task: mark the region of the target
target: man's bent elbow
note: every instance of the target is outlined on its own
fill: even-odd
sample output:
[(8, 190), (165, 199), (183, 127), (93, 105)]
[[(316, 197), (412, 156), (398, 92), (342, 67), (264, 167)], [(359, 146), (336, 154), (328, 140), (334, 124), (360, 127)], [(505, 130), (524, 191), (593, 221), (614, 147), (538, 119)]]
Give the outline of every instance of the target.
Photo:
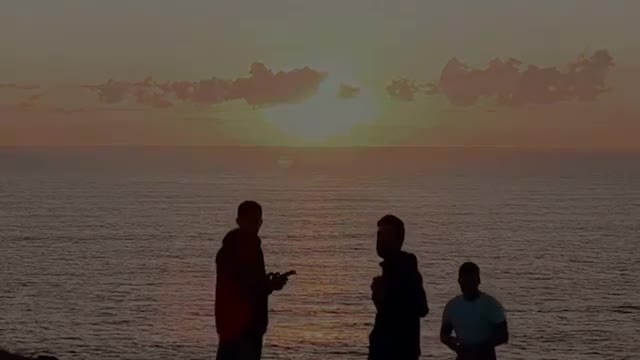
[(440, 342), (445, 345), (448, 346), (449, 346), (450, 341), (451, 337), (451, 335), (443, 333), (441, 333), (440, 336)]
[(429, 313), (430, 311), (428, 307), (424, 307), (420, 309), (419, 316), (422, 318), (426, 317)]
[(500, 331), (495, 338), (495, 346), (497, 346), (510, 343), (509, 342), (509, 335), (508, 331)]

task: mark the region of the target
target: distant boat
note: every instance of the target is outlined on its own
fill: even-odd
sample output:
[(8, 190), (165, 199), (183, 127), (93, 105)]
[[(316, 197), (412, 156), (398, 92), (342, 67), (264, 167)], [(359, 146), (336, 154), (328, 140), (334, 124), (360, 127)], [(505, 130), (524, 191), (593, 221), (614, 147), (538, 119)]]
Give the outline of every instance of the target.
[(289, 169), (292, 165), (293, 164), (293, 160), (287, 157), (282, 156), (277, 160), (278, 167), (285, 169)]

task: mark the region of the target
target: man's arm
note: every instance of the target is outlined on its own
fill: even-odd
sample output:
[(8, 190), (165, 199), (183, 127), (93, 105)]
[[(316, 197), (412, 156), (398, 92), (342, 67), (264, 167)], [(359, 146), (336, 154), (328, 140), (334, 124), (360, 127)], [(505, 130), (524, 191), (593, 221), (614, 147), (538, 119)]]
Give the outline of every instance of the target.
[(509, 339), (508, 327), (506, 319), (503, 321), (494, 325), (492, 329), (492, 335), (489, 341), (491, 347), (496, 347), (508, 343)]
[(509, 337), (506, 314), (505, 310), (501, 303), (494, 299), (493, 299), (491, 315), (490, 319), (491, 323), (492, 333), (489, 342), (491, 347), (496, 347), (500, 345), (508, 343)]
[(423, 279), (420, 273), (416, 256), (412, 256), (411, 262), (412, 267), (410, 277), (409, 286), (410, 292), (409, 297), (413, 303), (412, 304), (417, 314), (421, 317), (425, 317), (429, 312), (429, 310), (427, 298), (423, 283)]
[(453, 327), (451, 323), (443, 320), (441, 327), (440, 334), (440, 341), (450, 349), (457, 353), (458, 351), (458, 343), (455, 337), (452, 336)]
[(371, 298), (376, 308), (376, 310), (381, 311), (383, 307), (385, 296), (386, 287), (381, 276), (378, 276), (373, 279), (371, 286), (372, 293)]
[(457, 353), (459, 349), (459, 345), (456, 338), (452, 336), (453, 329), (453, 325), (450, 319), (450, 314), (449, 316), (450, 308), (448, 303), (443, 312), (441, 328), (440, 333), (440, 341), (450, 349)]
[(429, 311), (428, 303), (425, 289), (424, 288), (423, 281), (422, 277), (417, 268), (416, 269), (416, 273), (415, 286), (416, 292), (415, 296), (416, 304), (416, 308), (417, 312), (420, 317), (424, 317), (428, 315)]

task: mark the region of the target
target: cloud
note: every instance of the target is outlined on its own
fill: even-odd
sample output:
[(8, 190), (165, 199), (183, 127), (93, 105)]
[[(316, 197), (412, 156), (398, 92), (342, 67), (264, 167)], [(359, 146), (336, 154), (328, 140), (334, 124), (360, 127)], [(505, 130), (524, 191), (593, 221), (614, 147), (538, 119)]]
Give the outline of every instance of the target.
[(415, 81), (404, 78), (392, 80), (385, 88), (388, 95), (395, 100), (408, 101), (413, 101), (416, 95), (422, 92), (423, 93), (429, 95), (434, 95), (438, 93), (438, 87), (434, 84), (420, 84)]
[(419, 90), (419, 88), (415, 81), (410, 80), (405, 78), (392, 80), (385, 88), (389, 96), (396, 100), (409, 101), (413, 101), (415, 97)]
[(97, 85), (88, 85), (83, 87), (98, 94), (98, 100), (103, 103), (108, 104), (116, 104), (124, 101), (132, 90), (134, 85), (124, 82), (120, 82), (109, 79), (106, 83)]
[(582, 57), (570, 63), (563, 69), (530, 65), (523, 70), (521, 61), (511, 58), (507, 60), (493, 59), (485, 69), (473, 69), (456, 58), (451, 59), (442, 70), (438, 83), (420, 85), (406, 79), (396, 80), (387, 86), (387, 92), (392, 98), (410, 101), (419, 93), (427, 95), (443, 95), (452, 105), (463, 107), (473, 106), (483, 99), (489, 99), (502, 106), (516, 106), (528, 104), (552, 104), (570, 100), (594, 101), (603, 93), (610, 91), (606, 83), (606, 78), (610, 69), (615, 65), (613, 58), (607, 50), (598, 50), (589, 57)]
[(340, 99), (345, 99), (343, 100), (352, 99), (356, 97), (360, 94), (361, 89), (358, 87), (352, 85), (346, 84), (341, 84), (340, 87), (339, 92), (337, 96)]
[(295, 69), (291, 71), (274, 73), (262, 63), (254, 63), (251, 67), (251, 77), (234, 80), (233, 95), (239, 98), (244, 98), (248, 104), (256, 106), (266, 106), (287, 103), (298, 103), (303, 101), (316, 94), (322, 81), (326, 79), (328, 74), (305, 67), (301, 69)]
[(102, 84), (85, 86), (85, 88), (97, 94), (100, 102), (106, 104), (118, 104), (130, 100), (140, 105), (145, 105), (157, 108), (170, 108), (178, 102), (187, 102), (202, 105), (214, 105), (233, 100), (243, 100), (249, 105), (256, 107), (268, 106), (286, 103), (294, 103), (303, 101), (316, 93), (321, 83), (327, 77), (326, 73), (313, 70), (308, 67), (286, 71), (275, 72), (262, 63), (256, 62), (250, 66), (250, 76), (233, 79), (222, 79), (214, 77), (197, 81), (180, 81), (159, 83), (149, 77), (139, 82), (123, 82), (110, 80)]
[[(493, 59), (485, 68), (472, 68), (455, 57), (448, 61), (435, 83), (421, 83), (412, 79), (402, 78), (393, 80), (384, 87), (390, 98), (400, 101), (413, 101), (419, 96), (442, 96), (455, 107), (471, 107), (481, 102), (490, 102), (499, 106), (512, 107), (529, 104), (551, 104), (567, 101), (595, 101), (602, 94), (611, 90), (606, 81), (609, 72), (614, 65), (614, 59), (607, 50), (600, 50), (588, 56), (583, 56), (561, 67), (545, 67), (534, 65), (525, 65), (517, 59)], [(284, 71), (274, 71), (261, 62), (254, 62), (250, 67), (247, 76), (231, 79), (214, 77), (193, 81), (158, 81), (150, 77), (135, 82), (110, 79), (100, 84), (83, 86), (83, 94), (97, 98), (98, 103), (109, 106), (114, 105), (123, 105), (129, 108), (142, 106), (160, 109), (170, 108), (183, 104), (210, 106), (232, 101), (242, 101), (255, 108), (290, 103), (300, 103), (314, 95), (329, 74), (307, 67)], [(0, 90), (15, 92), (16, 105), (23, 109), (39, 107), (51, 102), (51, 95), (60, 92), (48, 90), (43, 96), (40, 85), (24, 85), (13, 83), (0, 83)], [(336, 95), (338, 99), (348, 100), (359, 96), (362, 89), (351, 84), (342, 83)], [(86, 99), (82, 104), (93, 103), (94, 99)]]

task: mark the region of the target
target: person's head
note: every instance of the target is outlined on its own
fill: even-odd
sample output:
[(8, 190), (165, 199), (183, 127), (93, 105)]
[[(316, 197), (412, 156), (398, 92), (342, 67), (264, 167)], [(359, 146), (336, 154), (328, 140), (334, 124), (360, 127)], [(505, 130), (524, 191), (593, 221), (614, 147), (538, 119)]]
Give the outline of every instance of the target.
[(461, 291), (465, 295), (472, 295), (477, 294), (479, 290), (480, 280), (480, 271), (479, 266), (472, 262), (466, 262), (459, 267), (458, 281)]
[(257, 202), (253, 201), (244, 201), (238, 206), (237, 213), (237, 217), (236, 222), (240, 230), (253, 234), (257, 235), (259, 231), (262, 224), (262, 207)]
[(400, 252), (404, 241), (405, 233), (404, 223), (397, 217), (393, 215), (385, 215), (377, 223), (378, 230), (377, 231), (377, 240), (376, 249), (378, 254), (381, 258), (385, 258), (396, 253)]

